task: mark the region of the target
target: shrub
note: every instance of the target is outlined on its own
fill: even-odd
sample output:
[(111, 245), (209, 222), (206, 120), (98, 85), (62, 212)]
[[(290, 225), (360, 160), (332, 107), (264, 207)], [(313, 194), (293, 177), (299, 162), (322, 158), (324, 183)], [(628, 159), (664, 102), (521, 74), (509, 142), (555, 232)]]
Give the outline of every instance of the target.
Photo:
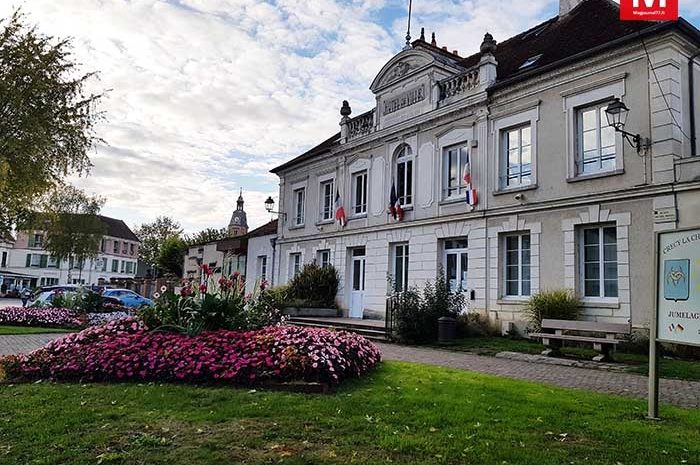
[(541, 330), (541, 323), (543, 319), (577, 320), (580, 315), (581, 302), (575, 295), (573, 291), (569, 290), (560, 289), (556, 290), (543, 291), (531, 296), (524, 310), (524, 315), (528, 323), (528, 330), (531, 332)]
[(336, 304), (335, 299), (338, 291), (339, 283), (339, 278), (337, 270), (332, 266), (321, 267), (315, 263), (311, 263), (305, 265), (292, 279), (289, 284), (289, 294), (290, 304), (296, 304), (296, 306), (336, 308)]
[(221, 330), (203, 333), (194, 337), (173, 333), (150, 331), (141, 323), (133, 318), (106, 324), (63, 337), (28, 355), (10, 356), (0, 360), (0, 368), (9, 379), (28, 380), (40, 379), (102, 381), (125, 380), (154, 381), (209, 382), (217, 381), (235, 384), (251, 384), (269, 381), (306, 381), (336, 384), (347, 378), (363, 375), (380, 361), (380, 352), (376, 346), (357, 334), (324, 329), (277, 326), (248, 332)]
[(434, 283), (427, 282), (422, 293), (415, 288), (411, 288), (401, 292), (394, 293), (394, 336), (402, 342), (419, 344), (433, 341), (437, 338), (438, 324), (438, 319), (444, 316), (456, 318), (461, 312), (465, 303), (465, 296), (461, 293), (452, 293), (445, 275), (441, 270), (438, 274)]
[(137, 313), (148, 327), (194, 335), (204, 330), (214, 330), (218, 329), (241, 330), (253, 329), (275, 324), (281, 322), (281, 314), (267, 298), (264, 282), (257, 286), (252, 294), (245, 296), (245, 282), (238, 272), (229, 277), (222, 277), (215, 283), (211, 282), (212, 271), (207, 265), (201, 265), (206, 280), (198, 286), (187, 281), (183, 282), (181, 292), (177, 295), (166, 287), (161, 288), (162, 293), (154, 294), (155, 301), (153, 306), (140, 308)]
[(457, 316), (457, 332), (459, 337), (479, 337), (500, 335), (500, 332), (494, 326), (486, 314), (478, 312), (467, 312)]

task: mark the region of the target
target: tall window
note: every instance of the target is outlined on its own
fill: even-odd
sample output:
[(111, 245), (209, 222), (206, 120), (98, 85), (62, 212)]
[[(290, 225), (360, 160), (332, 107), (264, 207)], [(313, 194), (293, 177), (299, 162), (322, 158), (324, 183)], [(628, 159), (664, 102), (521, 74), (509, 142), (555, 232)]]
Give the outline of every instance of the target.
[(295, 225), (303, 225), (305, 217), (305, 188), (302, 188), (294, 190), (293, 195), (295, 210), (294, 208), (295, 214), (294, 218)]
[(468, 240), (465, 238), (454, 239), (446, 240), (444, 244), (445, 253), (444, 258), (444, 265), (446, 276), (452, 293), (461, 292), (467, 290), (468, 258)]
[(40, 233), (36, 233), (34, 234), (33, 234), (29, 237), (28, 242), (29, 247), (42, 247), (43, 245), (44, 235)]
[(8, 253), (4, 251), (3, 250), (2, 255), (0, 262), (0, 267), (6, 267), (7, 265), (7, 259)]
[(393, 273), (394, 281), (394, 290), (397, 292), (402, 292), (408, 289), (409, 249), (409, 244), (396, 244), (394, 247)]
[(320, 185), (321, 207), (321, 220), (332, 220), (334, 215), (334, 200), (333, 196), (334, 186), (334, 180), (323, 181)]
[(618, 297), (617, 256), (616, 226), (597, 226), (581, 229), (581, 249), (580, 256), (584, 296), (589, 297)]
[(412, 182), (413, 176), (413, 161), (410, 147), (404, 144), (397, 149), (396, 156), (396, 187), (399, 203), (403, 206), (407, 206), (412, 205), (413, 201), (412, 191), (413, 186)]
[(130, 244), (129, 248), (130, 252), (130, 255), (134, 255), (135, 253), (135, 244)]
[(111, 268), (111, 272), (115, 272), (114, 273), (118, 272), (119, 268), (119, 260), (113, 258)]
[(267, 255), (263, 255), (258, 257), (258, 273), (261, 280), (263, 281), (267, 280)]
[(445, 149), (443, 153), (443, 199), (459, 198), (466, 192), (467, 184), (464, 179), (464, 172), (466, 164), (469, 162), (468, 150), (466, 144)]
[(291, 276), (289, 277), (293, 277), (300, 272), (301, 268), (301, 254), (299, 253), (292, 253), (294, 254), (290, 254), (290, 268)]
[(329, 249), (326, 249), (318, 251), (318, 264), (323, 268), (327, 267), (331, 265), (330, 256), (330, 251)]
[(119, 241), (114, 240), (113, 243), (113, 252), (114, 254), (118, 254), (119, 252)]
[(599, 104), (583, 108), (577, 110), (577, 173), (582, 174), (610, 171), (615, 169), (616, 159), (615, 133), (614, 128), (608, 126), (605, 110), (609, 102)]
[(502, 131), (503, 140), (502, 145), (503, 149), (502, 162), (504, 176), (502, 179), (502, 187), (526, 186), (531, 183), (532, 166), (531, 161), (531, 129), (530, 125), (519, 127)]
[(367, 170), (352, 174), (352, 210), (353, 214), (358, 215), (367, 214)]
[(507, 235), (504, 240), (505, 276), (505, 296), (529, 296), (531, 292), (530, 267), (530, 234), (517, 234), (515, 235)]

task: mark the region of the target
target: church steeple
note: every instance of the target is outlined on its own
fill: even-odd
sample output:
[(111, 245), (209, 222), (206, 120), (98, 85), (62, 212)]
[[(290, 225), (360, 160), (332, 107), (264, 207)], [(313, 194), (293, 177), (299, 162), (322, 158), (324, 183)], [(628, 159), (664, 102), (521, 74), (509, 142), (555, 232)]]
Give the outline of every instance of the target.
[(233, 213), (230, 222), (228, 226), (228, 231), (230, 236), (235, 236), (244, 235), (248, 232), (247, 217), (246, 213), (244, 210), (244, 200), (242, 196), (242, 188), (241, 188), (237, 202), (236, 210)]

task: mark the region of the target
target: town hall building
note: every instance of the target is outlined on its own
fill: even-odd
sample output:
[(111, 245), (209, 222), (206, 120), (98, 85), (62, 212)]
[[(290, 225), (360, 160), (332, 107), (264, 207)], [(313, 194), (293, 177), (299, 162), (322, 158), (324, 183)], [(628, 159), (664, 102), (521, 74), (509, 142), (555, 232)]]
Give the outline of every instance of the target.
[(337, 302), (348, 317), (384, 318), (388, 294), (435, 279), (437, 272), (445, 272), (454, 292), (465, 292), (470, 310), (484, 312), (505, 329), (523, 328), (521, 310), (529, 297), (542, 290), (571, 289), (583, 300), (585, 318), (648, 327), (653, 299), (653, 232), (700, 224), (700, 158), (697, 151), (699, 105), (693, 90), (700, 88), (700, 31), (684, 20), (669, 22), (620, 21), (618, 5), (608, 0), (561, 0), (559, 15), (507, 40), (486, 34), (478, 52), (464, 57), (422, 34), (385, 64), (369, 87), (376, 98), (376, 107), (356, 115), (348, 102), (341, 105), (340, 132), (305, 153), (272, 170), (280, 179), (279, 203), (281, 211), (275, 253), (274, 283), (286, 283), (307, 262), (334, 264), (342, 278)]

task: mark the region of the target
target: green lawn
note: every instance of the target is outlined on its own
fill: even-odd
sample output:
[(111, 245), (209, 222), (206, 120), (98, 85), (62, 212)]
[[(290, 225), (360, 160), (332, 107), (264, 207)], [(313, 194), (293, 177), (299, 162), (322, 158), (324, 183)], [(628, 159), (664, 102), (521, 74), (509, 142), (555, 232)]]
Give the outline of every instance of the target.
[[(505, 337), (488, 336), (486, 337), (476, 337), (459, 339), (455, 344), (443, 347), (451, 350), (464, 351), (486, 355), (494, 355), (499, 352), (508, 351), (535, 354), (539, 354), (544, 350), (544, 346), (539, 342), (523, 339), (513, 339)], [(700, 380), (700, 361), (661, 358), (659, 367), (661, 377), (694, 380)], [(616, 361), (622, 363), (630, 365), (630, 371), (643, 374), (648, 373), (648, 359), (647, 355), (617, 351), (614, 356)], [(592, 349), (572, 347), (562, 347), (561, 352), (563, 357), (590, 360), (597, 354)]]
[(253, 464), (381, 464), (385, 463), (516, 464), (558, 465), (563, 464), (697, 464), (700, 456), (700, 411), (662, 407), (663, 422), (646, 421), (644, 401), (564, 389), (454, 370), (389, 361), (363, 380), (346, 384), (334, 395), (307, 395), (232, 388), (125, 384), (106, 385), (53, 384), (47, 383), (5, 386), (0, 389), (0, 464), (162, 464), (205, 465), (242, 463)]
[(71, 332), (75, 330), (73, 330), (62, 328), (31, 327), (16, 326), (0, 326), (0, 335), (18, 335), (29, 334), (52, 333), (62, 333)]

